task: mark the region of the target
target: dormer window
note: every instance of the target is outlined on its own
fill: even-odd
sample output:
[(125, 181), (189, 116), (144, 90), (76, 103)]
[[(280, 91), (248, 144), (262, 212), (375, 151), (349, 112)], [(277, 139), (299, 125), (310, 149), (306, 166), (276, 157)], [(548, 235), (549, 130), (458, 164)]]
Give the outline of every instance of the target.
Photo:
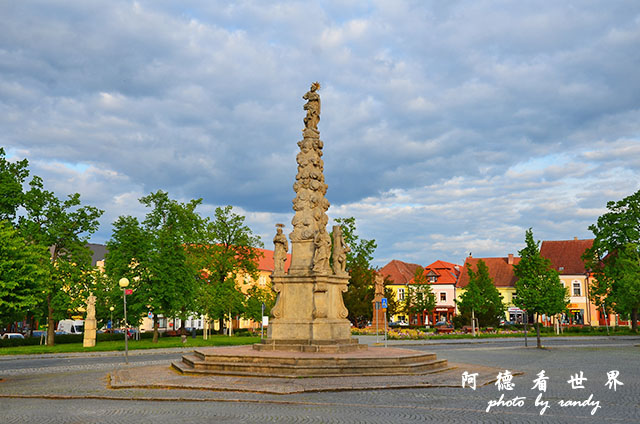
[(437, 276), (429, 276), (428, 279), (429, 282), (432, 283), (438, 282), (437, 281)]
[(559, 271), (563, 271), (565, 269), (563, 268), (565, 267), (562, 266), (558, 267), (558, 269)]

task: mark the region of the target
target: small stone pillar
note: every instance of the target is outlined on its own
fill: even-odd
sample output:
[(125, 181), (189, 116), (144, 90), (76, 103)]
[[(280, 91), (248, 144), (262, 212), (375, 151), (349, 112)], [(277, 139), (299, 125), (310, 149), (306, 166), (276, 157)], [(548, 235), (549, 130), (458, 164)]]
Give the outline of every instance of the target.
[(84, 325), (83, 347), (94, 347), (96, 344), (96, 328), (95, 305), (96, 297), (91, 293), (87, 300), (87, 313)]

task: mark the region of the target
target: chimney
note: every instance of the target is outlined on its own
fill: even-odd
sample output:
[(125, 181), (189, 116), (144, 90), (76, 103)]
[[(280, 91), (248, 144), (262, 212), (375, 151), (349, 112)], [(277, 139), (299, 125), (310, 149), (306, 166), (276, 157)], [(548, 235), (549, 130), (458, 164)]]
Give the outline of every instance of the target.
[(578, 239), (578, 237), (576, 236), (574, 236), (574, 241), (577, 241)]
[(508, 254), (508, 263), (509, 265), (513, 265), (514, 261), (514, 255), (512, 254)]

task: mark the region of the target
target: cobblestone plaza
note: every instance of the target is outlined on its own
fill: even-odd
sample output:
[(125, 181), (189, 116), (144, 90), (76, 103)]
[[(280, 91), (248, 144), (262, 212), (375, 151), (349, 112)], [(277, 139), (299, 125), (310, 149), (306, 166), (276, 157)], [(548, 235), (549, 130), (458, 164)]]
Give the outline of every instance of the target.
[[(54, 423), (189, 423), (212, 422), (247, 423), (269, 422), (350, 423), (403, 423), (426, 422), (467, 423), (475, 422), (588, 423), (640, 423), (640, 339), (631, 337), (618, 338), (580, 338), (544, 341), (547, 349), (524, 348), (522, 340), (488, 341), (481, 343), (414, 344), (406, 347), (437, 352), (438, 356), (453, 362), (495, 367), (515, 375), (508, 383), (512, 390), (501, 389), (493, 382), (476, 389), (462, 388), (460, 383), (450, 387), (303, 393), (291, 395), (275, 395), (197, 390), (129, 389), (109, 389), (107, 375), (124, 365), (103, 362), (99, 355), (83, 364), (76, 364), (75, 358), (62, 358), (62, 363), (55, 366), (10, 368), (15, 358), (0, 358), (0, 407), (3, 423), (49, 422)], [(168, 364), (173, 356), (162, 359), (151, 358), (144, 353), (130, 367)], [(546, 377), (546, 393), (533, 388), (542, 369)], [(619, 371), (617, 387), (607, 386), (607, 373), (613, 370)], [(541, 401), (547, 401), (549, 406), (541, 416), (542, 406), (536, 406), (536, 397), (541, 393)], [(575, 376), (582, 376), (582, 388), (572, 388), (570, 381)], [(503, 395), (503, 403), (486, 410), (491, 401), (497, 401)], [(474, 373), (473, 366), (458, 371)], [(515, 399), (512, 406), (503, 405)], [(563, 407), (558, 404), (562, 401), (568, 404)]]

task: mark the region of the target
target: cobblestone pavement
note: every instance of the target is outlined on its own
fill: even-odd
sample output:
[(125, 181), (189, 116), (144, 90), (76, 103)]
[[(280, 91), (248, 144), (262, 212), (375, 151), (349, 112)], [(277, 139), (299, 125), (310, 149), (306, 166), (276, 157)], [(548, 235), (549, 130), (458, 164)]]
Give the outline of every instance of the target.
[[(486, 423), (640, 423), (640, 356), (639, 339), (625, 339), (608, 346), (598, 346), (597, 340), (590, 344), (573, 344), (569, 347), (556, 346), (542, 350), (511, 345), (470, 344), (446, 346), (436, 349), (432, 346), (414, 346), (418, 350), (437, 350), (438, 356), (453, 362), (471, 363), (507, 370), (521, 370), (524, 374), (513, 378), (513, 390), (501, 390), (494, 384), (476, 388), (446, 387), (440, 388), (308, 393), (289, 395), (275, 395), (197, 390), (128, 389), (111, 390), (107, 386), (107, 373), (112, 372), (103, 366), (51, 370), (45, 372), (0, 373), (0, 423), (196, 423), (205, 422), (238, 423), (276, 422), (281, 423), (412, 423), (417, 422)], [(551, 405), (542, 416), (534, 402), (540, 391), (532, 389), (536, 376), (542, 369), (548, 377), (547, 390), (541, 397)], [(522, 396), (522, 406), (494, 406), (487, 412), (488, 403), (499, 399), (503, 394), (505, 401)], [(618, 380), (624, 384), (614, 390), (606, 386), (608, 371), (619, 370)], [(567, 381), (582, 370), (584, 389), (573, 389)], [(558, 406), (561, 401), (581, 401), (585, 406)]]

